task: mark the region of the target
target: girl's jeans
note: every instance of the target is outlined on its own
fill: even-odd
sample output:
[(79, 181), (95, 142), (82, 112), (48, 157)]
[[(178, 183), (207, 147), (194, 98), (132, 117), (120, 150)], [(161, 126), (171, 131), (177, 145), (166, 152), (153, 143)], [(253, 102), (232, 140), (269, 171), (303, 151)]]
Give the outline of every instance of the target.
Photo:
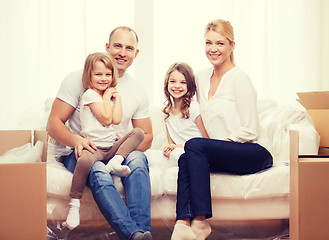
[[(94, 198), (102, 214), (121, 239), (130, 239), (133, 234), (137, 231), (151, 231), (151, 220), (150, 205), (151, 191), (148, 164), (146, 156), (141, 151), (134, 151), (121, 163), (128, 166), (131, 170), (131, 174), (126, 177), (122, 177), (122, 182), (124, 186), (126, 203), (123, 201), (114, 185), (113, 179), (105, 167), (105, 164), (100, 161), (95, 162), (90, 171), (87, 181), (87, 185), (91, 190)], [(69, 156), (62, 157), (62, 162), (67, 169), (73, 173), (75, 168), (76, 162), (74, 150)]]

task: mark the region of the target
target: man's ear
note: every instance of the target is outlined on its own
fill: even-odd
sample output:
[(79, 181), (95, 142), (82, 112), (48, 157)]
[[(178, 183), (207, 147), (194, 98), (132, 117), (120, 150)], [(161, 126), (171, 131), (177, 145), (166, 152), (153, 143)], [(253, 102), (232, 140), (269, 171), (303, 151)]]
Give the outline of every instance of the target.
[(109, 43), (106, 43), (106, 52), (109, 53), (109, 49), (110, 47)]
[(137, 49), (135, 53), (134, 59), (135, 58), (136, 58), (139, 52), (139, 49)]

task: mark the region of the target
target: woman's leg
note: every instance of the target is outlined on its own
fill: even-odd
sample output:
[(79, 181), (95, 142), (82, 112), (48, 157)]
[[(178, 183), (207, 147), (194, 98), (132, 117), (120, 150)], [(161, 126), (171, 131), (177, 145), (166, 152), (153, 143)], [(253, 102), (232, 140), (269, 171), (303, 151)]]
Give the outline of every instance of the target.
[(188, 163), (187, 156), (184, 152), (180, 157), (178, 161), (179, 171), (178, 170), (177, 188), (177, 192), (176, 213), (176, 220), (182, 220), (189, 219), (193, 217), (191, 208), (191, 204), (190, 200), (191, 196), (190, 189), (190, 179), (188, 169)]
[(210, 176), (210, 172), (228, 172), (236, 174), (252, 174), (272, 166), (272, 157), (268, 151), (258, 144), (250, 143), (240, 143), (202, 138), (196, 138), (188, 141), (185, 145), (185, 152), (187, 156), (189, 169), (191, 200), (192, 212), (194, 216), (205, 216), (207, 218), (212, 216), (211, 209)]
[(177, 191), (176, 214), (176, 223), (170, 240), (195, 240), (196, 237), (191, 227), (190, 222), (193, 215), (192, 215), (190, 203), (190, 185), (188, 169), (188, 162), (187, 157), (184, 152), (180, 157), (178, 161), (179, 171), (178, 170)]
[(185, 143), (186, 165), (188, 166), (188, 170), (190, 193), (190, 200), (191, 212), (193, 217), (198, 216), (204, 216), (208, 218), (212, 217), (211, 201), (210, 184), (210, 177), (208, 159), (208, 153), (211, 157), (210, 149), (207, 145), (208, 143), (204, 141), (204, 138), (196, 138), (192, 139)]

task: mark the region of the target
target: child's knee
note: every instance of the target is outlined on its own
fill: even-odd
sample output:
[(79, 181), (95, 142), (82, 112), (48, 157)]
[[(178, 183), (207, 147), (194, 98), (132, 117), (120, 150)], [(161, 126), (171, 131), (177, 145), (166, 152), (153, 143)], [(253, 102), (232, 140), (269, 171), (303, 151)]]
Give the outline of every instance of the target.
[(133, 131), (134, 136), (141, 142), (144, 140), (145, 135), (144, 131), (140, 128), (134, 128)]

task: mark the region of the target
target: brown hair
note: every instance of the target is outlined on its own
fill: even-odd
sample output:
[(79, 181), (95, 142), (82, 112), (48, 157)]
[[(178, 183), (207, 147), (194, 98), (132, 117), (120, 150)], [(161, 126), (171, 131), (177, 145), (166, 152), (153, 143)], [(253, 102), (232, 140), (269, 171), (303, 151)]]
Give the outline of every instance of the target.
[(187, 92), (183, 97), (183, 99), (181, 109), (182, 117), (187, 119), (190, 115), (189, 114), (189, 109), (191, 101), (196, 92), (196, 84), (194, 74), (192, 69), (188, 64), (180, 62), (172, 64), (165, 75), (164, 88), (164, 93), (166, 97), (165, 106), (162, 111), (166, 114), (165, 120), (169, 117), (171, 110), (172, 112), (173, 103), (172, 98), (168, 90), (168, 86), (170, 75), (170, 74), (176, 70), (182, 74), (183, 74), (187, 83)]
[[(219, 19), (215, 20), (211, 21), (213, 22), (208, 23), (205, 29), (205, 34), (211, 30), (216, 32), (226, 37), (231, 45), (234, 41), (234, 33), (233, 28), (229, 21), (227, 21), (222, 19)], [(230, 59), (233, 64), (234, 64), (234, 58), (233, 51), (230, 56)]]
[(84, 69), (82, 77), (82, 82), (84, 89), (88, 89), (91, 88), (91, 76), (95, 62), (100, 61), (106, 66), (106, 68), (112, 71), (112, 81), (110, 87), (115, 87), (117, 84), (117, 71), (108, 54), (107, 53), (99, 52), (98, 52), (88, 55), (85, 61)]

